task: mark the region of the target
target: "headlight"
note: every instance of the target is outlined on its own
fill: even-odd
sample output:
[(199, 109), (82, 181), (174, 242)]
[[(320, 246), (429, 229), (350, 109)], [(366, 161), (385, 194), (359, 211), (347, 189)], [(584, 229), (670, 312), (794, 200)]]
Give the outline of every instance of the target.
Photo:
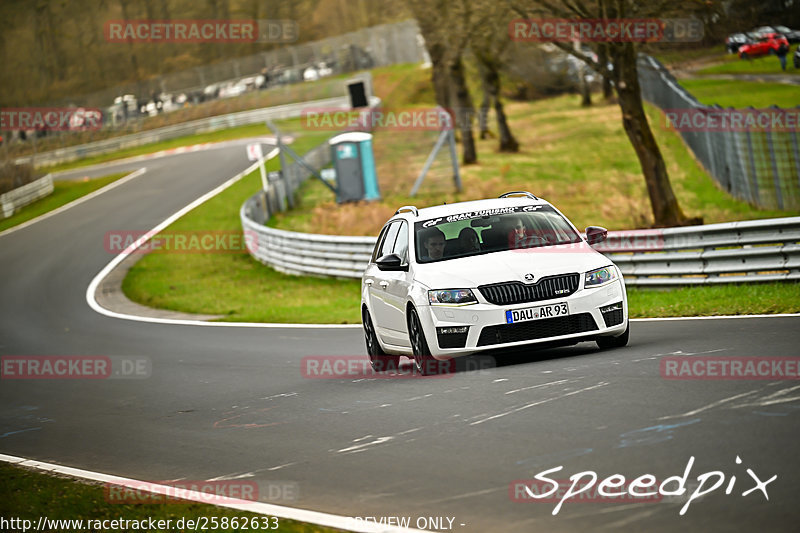
[(615, 267), (611, 266), (607, 266), (602, 268), (587, 272), (585, 276), (585, 287), (592, 287), (601, 285), (617, 279), (617, 272)]
[(445, 290), (432, 290), (428, 291), (429, 297), (429, 301), (431, 305), (464, 305), (477, 303), (477, 300), (470, 289), (449, 289)]

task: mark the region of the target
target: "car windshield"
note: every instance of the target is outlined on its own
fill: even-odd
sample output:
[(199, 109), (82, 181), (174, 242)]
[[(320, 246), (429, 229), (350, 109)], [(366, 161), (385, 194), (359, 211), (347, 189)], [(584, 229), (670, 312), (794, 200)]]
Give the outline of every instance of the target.
[(550, 246), (581, 242), (581, 237), (565, 219), (552, 206), (540, 205), (530, 205), (468, 212), (422, 221), (415, 223), (415, 240), (416, 258), (420, 264), (509, 250)]

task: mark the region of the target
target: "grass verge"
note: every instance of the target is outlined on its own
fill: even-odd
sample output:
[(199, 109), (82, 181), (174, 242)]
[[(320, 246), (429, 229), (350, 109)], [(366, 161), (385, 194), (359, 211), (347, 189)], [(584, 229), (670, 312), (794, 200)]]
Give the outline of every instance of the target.
[(765, 108), (774, 105), (784, 108), (790, 108), (800, 105), (800, 90), (797, 85), (774, 83), (752, 82), (738, 80), (714, 79), (682, 79), (679, 83), (695, 96), (697, 100), (706, 105), (712, 105), (716, 104), (725, 107), (745, 108), (749, 106), (756, 108)]
[[(265, 529), (263, 520), (268, 516), (202, 504), (177, 501), (173, 503), (122, 504), (112, 503), (106, 500), (103, 486), (98, 483), (83, 482), (6, 464), (0, 464), (0, 478), (4, 479), (0, 487), (0, 498), (3, 502), (5, 520), (16, 519), (30, 521), (30, 529), (35, 529), (41, 516), (51, 520), (83, 520), (83, 527), (70, 526), (43, 528), (50, 531), (109, 530), (124, 531), (133, 529), (104, 527), (101, 522), (116, 520), (156, 521), (170, 520), (170, 527), (153, 530), (148, 527), (136, 528), (145, 531), (176, 531), (193, 530), (193, 528), (178, 528), (178, 521), (204, 520), (216, 517), (221, 525), (224, 516), (228, 524), (233, 517), (241, 524), (246, 518), (249, 526), (252, 519), (256, 519), (260, 529)], [(288, 533), (335, 532), (340, 530), (279, 518), (275, 530)], [(230, 528), (213, 529), (217, 531), (241, 531), (242, 527)], [(266, 523), (272, 526), (277, 522), (270, 518)], [(23, 530), (21, 526), (9, 530)]]
[(787, 54), (787, 66), (786, 71), (781, 70), (779, 60), (776, 56), (772, 55), (746, 60), (740, 59), (737, 54), (727, 54), (720, 57), (720, 63), (697, 70), (694, 74), (701, 75), (734, 74), (747, 74), (758, 75), (762, 74), (781, 75), (800, 75), (800, 69), (794, 68), (792, 60), (792, 53)]
[(0, 220), (0, 231), (8, 229), (56, 209), (64, 205), (99, 189), (129, 174), (129, 172), (111, 174), (103, 177), (87, 180), (54, 181), (54, 191), (50, 195), (24, 207), (18, 212), (8, 218)]
[(795, 313), (800, 312), (800, 283), (766, 283), (764, 284), (736, 284), (716, 286), (690, 287), (666, 290), (658, 290), (627, 287), (629, 301), (629, 314), (631, 318), (762, 314)]

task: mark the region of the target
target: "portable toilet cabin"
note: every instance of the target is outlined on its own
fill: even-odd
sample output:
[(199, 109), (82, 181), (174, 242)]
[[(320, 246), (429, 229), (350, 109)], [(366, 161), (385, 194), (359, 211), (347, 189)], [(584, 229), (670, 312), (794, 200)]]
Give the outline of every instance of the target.
[(341, 203), (350, 201), (369, 200), (375, 200), (380, 198), (372, 146), (372, 135), (365, 132), (347, 132), (333, 137), (329, 142), (332, 152), (332, 158), (337, 178), (337, 202)]

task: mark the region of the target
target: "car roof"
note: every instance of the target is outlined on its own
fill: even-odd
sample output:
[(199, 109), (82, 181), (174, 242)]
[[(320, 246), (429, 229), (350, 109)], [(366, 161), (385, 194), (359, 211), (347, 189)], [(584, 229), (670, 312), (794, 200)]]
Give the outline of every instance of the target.
[(403, 212), (404, 217), (416, 222), (438, 217), (451, 215), (473, 211), (496, 209), (507, 207), (531, 205), (551, 205), (547, 201), (540, 198), (531, 198), (530, 197), (512, 197), (488, 199), (460, 202), (450, 204), (446, 204), (419, 209), (416, 215), (411, 212)]

